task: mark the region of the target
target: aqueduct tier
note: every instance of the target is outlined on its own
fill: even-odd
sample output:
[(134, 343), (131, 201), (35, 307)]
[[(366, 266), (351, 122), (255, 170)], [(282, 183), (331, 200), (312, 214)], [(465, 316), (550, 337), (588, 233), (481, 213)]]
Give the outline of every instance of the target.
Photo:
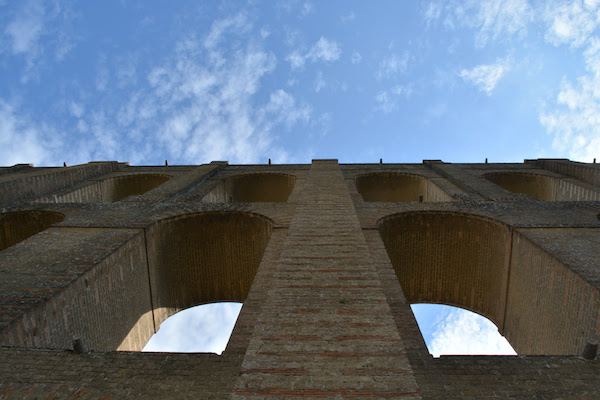
[[(600, 339), (600, 173), (598, 166), (561, 160), (529, 160), (522, 164), (452, 164), (430, 159), (420, 164), (338, 164), (336, 160), (315, 160), (309, 165), (229, 165), (223, 161), (197, 166), (136, 167), (114, 162), (59, 168), (8, 167), (0, 172), (0, 336), (0, 393), (19, 396), (113, 398), (128, 396), (152, 398), (226, 398), (231, 399), (300, 397), (364, 398), (531, 397), (599, 396), (600, 361), (579, 357), (587, 343)], [(409, 305), (422, 302), (448, 304), (472, 310), (492, 320), (521, 356), (517, 357), (458, 356), (435, 359), (428, 354)], [(219, 301), (244, 302), (228, 346), (222, 356), (211, 354), (150, 354), (138, 352), (166, 318), (187, 307)], [(92, 353), (75, 354), (72, 349), (73, 338), (81, 339)], [(88, 371), (76, 378), (73, 370)]]

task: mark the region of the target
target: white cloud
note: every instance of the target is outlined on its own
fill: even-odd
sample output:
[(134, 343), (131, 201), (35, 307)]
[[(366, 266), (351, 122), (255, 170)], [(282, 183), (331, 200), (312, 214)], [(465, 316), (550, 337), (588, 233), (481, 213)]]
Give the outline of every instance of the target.
[(208, 49), (212, 49), (218, 46), (228, 32), (244, 33), (248, 31), (251, 27), (245, 15), (240, 13), (234, 16), (213, 22), (211, 29), (204, 41), (204, 46)]
[(362, 60), (362, 58), (361, 54), (357, 51), (353, 51), (351, 59), (352, 64), (357, 64), (361, 62)]
[(426, 9), (424, 13), (425, 21), (426, 19), (427, 26), (429, 26), (434, 22), (439, 19), (442, 13), (443, 9), (443, 4), (439, 2), (432, 2), (428, 4)]
[(69, 110), (72, 116), (76, 117), (77, 118), (81, 118), (84, 112), (84, 108), (83, 104), (74, 102), (73, 100), (69, 105)]
[(600, 15), (598, 12), (598, 1), (574, 1), (569, 3), (554, 3), (547, 6), (543, 14), (545, 21), (548, 26), (548, 30), (546, 34), (546, 39), (555, 45), (568, 44), (574, 47), (578, 47), (582, 46), (594, 31), (600, 22)]
[(391, 78), (397, 75), (397, 74), (406, 72), (410, 58), (410, 55), (406, 50), (402, 55), (392, 54), (383, 59), (380, 63), (377, 71), (376, 76), (378, 79)]
[[(267, 102), (260, 103), (255, 96), (260, 89), (262, 79), (275, 70), (277, 60), (274, 55), (260, 49), (255, 42), (245, 48), (236, 43), (234, 51), (230, 51), (231, 40), (226, 42), (219, 39), (226, 29), (231, 36), (246, 37), (247, 27), (241, 23), (221, 23), (217, 21), (208, 35), (210, 46), (206, 47), (206, 40), (201, 44), (189, 38), (177, 48), (176, 54), (160, 65), (152, 69), (148, 75), (151, 91), (137, 93), (137, 100), (122, 108), (121, 115), (124, 121), (130, 121), (128, 116), (135, 115), (134, 127), (149, 127), (155, 124), (159, 126), (154, 135), (156, 145), (161, 147), (168, 157), (183, 162), (206, 162), (212, 160), (227, 160), (237, 163), (257, 163), (267, 155), (274, 160), (286, 159), (287, 155), (277, 144), (277, 136), (285, 134), (285, 129), (274, 129), (279, 126), (289, 129), (298, 123), (308, 123), (312, 112), (310, 107), (298, 103), (292, 95), (280, 89), (272, 91)], [(222, 42), (221, 47), (213, 45)], [(149, 118), (140, 117), (145, 113)]]
[(20, 163), (32, 163), (36, 165), (56, 165), (56, 160), (53, 159), (54, 150), (56, 150), (55, 142), (59, 139), (60, 135), (50, 127), (42, 125), (37, 125), (31, 118), (26, 115), (18, 113), (14, 106), (0, 99), (0, 158), (3, 164), (8, 166)]
[(593, 158), (600, 157), (600, 38), (593, 35), (600, 22), (599, 1), (594, 0), (563, 3), (547, 8), (543, 16), (547, 24), (546, 39), (556, 46), (563, 45), (568, 45), (574, 48), (581, 48), (588, 73), (578, 77), (574, 83), (565, 78), (561, 84), (556, 99), (554, 111), (543, 110), (540, 114), (540, 122), (553, 137), (553, 148), (558, 155), (577, 160), (591, 162)]
[(312, 114), (312, 109), (308, 106), (299, 106), (293, 96), (281, 89), (280, 89), (270, 94), (270, 99), (261, 112), (272, 115), (272, 122), (279, 123), (284, 123), (289, 128), (299, 122), (309, 122)]
[(540, 122), (554, 138), (552, 147), (561, 154), (576, 160), (591, 162), (593, 158), (600, 157), (600, 81), (586, 75), (578, 79), (576, 86), (565, 80), (557, 97), (558, 108), (552, 112), (543, 111), (540, 116)]
[(74, 48), (76, 40), (65, 33), (71, 15), (66, 5), (55, 2), (47, 2), (40, 0), (27, 0), (21, 2), (15, 7), (15, 11), (7, 16), (0, 40), (9, 42), (10, 51), (13, 55), (23, 57), (26, 63), (21, 79), (25, 83), (37, 75), (37, 67), (46, 63), (51, 59), (48, 55), (54, 55), (54, 60), (61, 61)]
[(346, 23), (351, 22), (355, 20), (356, 16), (354, 12), (348, 12), (350, 13), (341, 16), (340, 19), (342, 23)]
[(433, 338), (429, 347), (430, 353), (434, 356), (458, 354), (463, 355), (481, 355), (485, 354), (506, 355), (516, 355), (509, 343), (502, 337), (498, 333), (497, 327), (490, 321), (474, 313), (460, 309), (453, 309), (445, 319), (439, 322), (436, 329), (433, 334)]
[(43, 32), (45, 13), (44, 4), (39, 1), (27, 1), (15, 16), (13, 20), (6, 25), (5, 32), (10, 38), (12, 42), (12, 50), (13, 54), (26, 53), (37, 51), (38, 41)]
[(314, 62), (319, 61), (332, 62), (338, 60), (341, 54), (341, 50), (339, 45), (335, 41), (331, 41), (322, 37), (318, 41), (310, 50), (307, 54), (306, 58)]
[(326, 86), (326, 83), (324, 79), (323, 80), (323, 75), (322, 71), (318, 71), (317, 74), (315, 81), (315, 92), (320, 92), (320, 90)]
[[(261, 82), (276, 69), (277, 60), (274, 55), (261, 49), (260, 34), (256, 29), (256, 37), (248, 39), (248, 26), (239, 15), (214, 24), (204, 38), (185, 37), (175, 46), (173, 52), (149, 67), (145, 79), (147, 85), (140, 85), (135, 58), (115, 59), (109, 70), (104, 55), (99, 58), (96, 84), (95, 106), (91, 107), (78, 97), (64, 98), (63, 109), (67, 118), (60, 119), (52, 126), (42, 125), (17, 112), (17, 108), (0, 101), (0, 156), (6, 163), (29, 162), (49, 164), (62, 164), (63, 159), (53, 160), (54, 149), (65, 148), (62, 132), (76, 132), (68, 145), (71, 150), (67, 163), (71, 164), (93, 160), (116, 159), (126, 154), (127, 160), (134, 163), (147, 163), (157, 159), (167, 158), (173, 163), (201, 163), (216, 160), (228, 160), (234, 163), (257, 163), (270, 158), (277, 162), (284, 162), (290, 159), (279, 143), (279, 137), (285, 135), (299, 123), (312, 128), (313, 109), (298, 100), (291, 94), (276, 87), (265, 93)], [(118, 93), (108, 90), (109, 86), (118, 86), (122, 86)]]
[(296, 50), (289, 54), (286, 58), (287, 61), (290, 62), (292, 70), (293, 69), (300, 69), (304, 67), (305, 63), (305, 58), (300, 52)]
[(302, 16), (306, 16), (313, 12), (313, 4), (309, 2), (305, 2), (302, 6), (301, 13)]
[(390, 113), (398, 109), (398, 102), (402, 99), (406, 99), (410, 97), (412, 93), (412, 88), (400, 85), (398, 85), (388, 90), (382, 91), (377, 94), (375, 98), (376, 104), (376, 109), (385, 113)]
[(491, 95), (498, 82), (509, 69), (509, 63), (505, 60), (498, 60), (496, 64), (482, 65), (477, 66), (469, 70), (465, 69), (462, 70), (459, 75), (466, 81), (476, 86), (481, 91), (485, 92), (488, 96)]
[(485, 45), (490, 38), (497, 39), (505, 35), (521, 34), (525, 32), (528, 24), (533, 18), (533, 12), (527, 0), (487, 0), (483, 1), (477, 0), (478, 8), (475, 19), (475, 24), (479, 27), (479, 32), (476, 38), (476, 44), (480, 46)]
[(322, 36), (311, 48), (309, 51), (304, 54), (299, 50), (295, 50), (286, 57), (286, 60), (290, 62), (292, 69), (298, 69), (303, 68), (307, 60), (313, 62), (328, 62), (326, 63), (337, 61), (340, 57), (342, 52), (338, 43), (327, 39)]
[(526, 33), (528, 24), (533, 20), (536, 14), (527, 0), (477, 0), (459, 1), (453, 0), (443, 6), (436, 2), (429, 3), (424, 12), (424, 18), (429, 27), (440, 20), (446, 29), (455, 29), (460, 26), (465, 26), (475, 30), (475, 47), (484, 47), (490, 39), (509, 38), (514, 35), (521, 36)]

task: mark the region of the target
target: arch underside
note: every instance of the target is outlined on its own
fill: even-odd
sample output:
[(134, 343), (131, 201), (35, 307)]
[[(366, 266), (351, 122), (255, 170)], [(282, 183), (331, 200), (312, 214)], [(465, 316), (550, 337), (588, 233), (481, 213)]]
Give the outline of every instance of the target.
[(534, 173), (512, 172), (496, 172), (484, 174), (483, 177), (496, 184), (504, 189), (517, 194), (526, 194), (538, 200), (551, 201), (596, 201), (600, 200), (600, 192), (595, 188), (583, 185), (572, 180)]
[(555, 188), (557, 179), (549, 176), (530, 173), (506, 172), (493, 173), (485, 174), (484, 177), (490, 181), (513, 193), (519, 193), (526, 194), (538, 200), (551, 201), (557, 201), (556, 197)]
[(19, 211), (0, 214), (0, 251), (5, 249), (18, 243), (48, 228), (52, 225), (60, 222), (64, 220), (65, 216), (59, 213), (50, 211), (43, 211), (32, 210), (28, 211)]
[(293, 175), (281, 173), (270, 172), (268, 173), (253, 173), (238, 175), (219, 181), (210, 192), (203, 196), (202, 201), (214, 203), (245, 202), (286, 202), (293, 190), (297, 178)]
[(254, 214), (238, 212), (210, 212), (201, 214), (186, 215), (159, 222), (148, 231), (148, 242), (149, 270), (155, 322), (157, 328), (163, 320), (174, 313), (192, 306), (216, 302), (230, 301), (243, 302), (247, 295), (261, 260), (272, 230), (272, 223), (264, 217)]
[[(545, 255), (535, 244), (526, 240), (502, 223), (488, 218), (467, 214), (437, 211), (421, 211), (397, 214), (382, 219), (379, 223), (379, 231), (405, 296), (409, 303), (434, 303), (455, 306), (475, 312), (491, 320), (519, 354), (578, 354), (586, 341), (598, 337), (595, 324), (596, 318), (573, 313), (573, 305), (557, 301), (557, 290), (561, 283), (557, 277), (567, 279), (566, 284), (579, 285), (581, 302), (594, 300), (593, 288), (582, 279), (566, 269), (559, 275), (553, 270), (540, 270), (549, 263), (532, 256), (530, 252)], [(554, 262), (552, 269), (560, 263)]]
[(416, 202), (455, 201), (450, 196), (426, 177), (414, 174), (401, 173), (395, 172), (377, 172), (358, 175), (355, 179), (356, 188), (364, 201), (369, 202)]

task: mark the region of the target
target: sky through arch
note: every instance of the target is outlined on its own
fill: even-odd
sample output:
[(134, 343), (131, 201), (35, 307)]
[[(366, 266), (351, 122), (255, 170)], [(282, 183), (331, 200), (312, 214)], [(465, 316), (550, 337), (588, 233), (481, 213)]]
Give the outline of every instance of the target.
[(227, 302), (202, 305), (188, 308), (175, 314), (163, 321), (158, 332), (154, 334), (142, 351), (151, 352), (207, 352), (221, 354), (226, 348), (243, 303)]
[(498, 327), (488, 319), (480, 315), (461, 308), (436, 304), (413, 304), (411, 307), (430, 353), (435, 357), (442, 355), (517, 355), (509, 342), (498, 332)]

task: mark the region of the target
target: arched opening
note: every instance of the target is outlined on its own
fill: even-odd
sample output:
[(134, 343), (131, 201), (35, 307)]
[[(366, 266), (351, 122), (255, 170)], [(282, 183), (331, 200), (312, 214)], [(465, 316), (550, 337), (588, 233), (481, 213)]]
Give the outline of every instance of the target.
[(357, 176), (355, 180), (357, 191), (361, 194), (363, 201), (370, 202), (414, 202), (453, 201), (451, 197), (437, 186), (424, 177), (419, 175), (394, 172), (379, 172), (364, 174)]
[(423, 211), (397, 214), (382, 219), (379, 223), (379, 231), (404, 293), (409, 303), (434, 303), (451, 305), (471, 310), (487, 317), (502, 329), (508, 277), (510, 238), (509, 229), (501, 223), (484, 217), (451, 212)]
[(179, 216), (158, 222), (148, 230), (148, 248), (149, 268), (155, 323), (156, 328), (167, 318), (177, 312), (198, 305), (226, 301), (243, 302), (246, 298), (268, 242), (272, 229), (272, 222), (266, 218), (256, 214), (240, 212), (209, 212)]
[(171, 176), (162, 174), (136, 174), (109, 178), (101, 181), (102, 202), (115, 202), (130, 196), (143, 194), (158, 186), (172, 178)]
[[(540, 228), (533, 230), (511, 230), (507, 225), (492, 219), (475, 215), (443, 211), (419, 211), (401, 213), (382, 218), (378, 224), (379, 232), (408, 303), (434, 303), (460, 307), (480, 314), (491, 320), (519, 354), (579, 354), (587, 340), (598, 340), (597, 328), (598, 314), (593, 305), (589, 314), (584, 306), (597, 303), (596, 290), (579, 275), (546, 250), (544, 245), (540, 246), (548, 235), (572, 236), (573, 232), (557, 232)], [(579, 288), (566, 302), (566, 288)], [(581, 242), (593, 247), (589, 236)]]
[(491, 321), (483, 316), (461, 308), (438, 304), (427, 304), (422, 303), (410, 305), (429, 352), (432, 356), (437, 357), (444, 355), (517, 355), (508, 341), (500, 333), (497, 326)]
[(236, 176), (231, 179), (231, 200), (234, 202), (286, 202), (293, 189), (295, 182), (295, 176), (287, 174), (273, 173), (255, 173)]
[(65, 215), (56, 212), (32, 210), (30, 211), (21, 211), (4, 213), (0, 214), (0, 250), (3, 250), (20, 242), (48, 228), (52, 225), (64, 221)]
[(438, 211), (420, 211), (396, 214), (381, 219), (378, 224), (379, 231), (407, 301), (411, 304), (418, 303), (432, 303), (449, 305), (464, 308), (489, 318), (502, 332), (503, 328), (510, 257), (510, 231), (504, 224), (484, 217), (459, 213)]
[(532, 173), (508, 172), (498, 172), (483, 175), (485, 178), (507, 190), (514, 193), (523, 193), (540, 200), (549, 201), (556, 201), (555, 188), (555, 182), (556, 178)]
[(175, 314), (163, 321), (157, 333), (153, 335), (142, 351), (149, 352), (204, 352), (220, 354), (225, 350), (233, 329), (242, 307), (242, 303), (232, 302), (223, 302), (196, 306), (186, 309)]

